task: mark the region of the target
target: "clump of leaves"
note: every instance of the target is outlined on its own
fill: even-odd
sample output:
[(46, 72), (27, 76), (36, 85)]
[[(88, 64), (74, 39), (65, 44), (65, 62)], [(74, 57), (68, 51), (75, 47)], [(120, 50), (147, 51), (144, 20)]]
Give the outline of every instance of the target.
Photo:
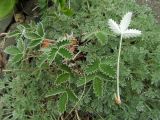
[[(79, 0), (76, 1), (71, 1), (71, 7), (76, 8), (73, 15), (69, 17), (63, 14), (58, 14), (61, 12), (54, 6), (52, 6), (46, 10), (41, 22), (37, 24), (23, 25), (18, 26), (14, 34), (10, 34), (10, 36), (16, 36), (17, 44), (18, 45), (7, 48), (5, 51), (11, 55), (6, 71), (7, 73), (2, 81), (1, 85), (5, 93), (2, 98), (3, 110), (3, 118), (8, 119), (53, 119), (57, 120), (60, 116), (65, 119), (73, 111), (82, 111), (90, 114), (95, 119), (140, 119), (160, 119), (159, 108), (160, 106), (159, 101), (160, 97), (159, 80), (159, 49), (160, 27), (156, 23), (151, 11), (146, 7), (138, 6), (133, 0), (123, 0), (119, 1), (111, 0), (85, 0), (79, 3)], [(106, 23), (108, 19), (112, 18), (117, 21), (126, 11), (134, 11), (133, 21), (130, 26), (134, 28), (137, 27), (144, 32), (141, 37), (134, 38), (123, 41), (121, 54), (120, 69), (120, 88), (122, 104), (118, 107), (114, 101), (114, 97), (116, 81), (115, 82), (116, 76), (117, 54), (119, 50), (118, 43), (119, 37), (116, 37), (115, 34), (111, 33)], [(65, 35), (67, 32), (70, 35)], [(74, 6), (80, 6), (78, 8)]]

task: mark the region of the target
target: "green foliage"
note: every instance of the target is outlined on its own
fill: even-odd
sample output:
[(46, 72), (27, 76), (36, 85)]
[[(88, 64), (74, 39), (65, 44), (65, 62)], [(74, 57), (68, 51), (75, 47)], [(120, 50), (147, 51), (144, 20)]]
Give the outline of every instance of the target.
[[(6, 48), (5, 53), (11, 54), (6, 69), (10, 70), (1, 81), (0, 85), (5, 92), (1, 98), (0, 103), (10, 112), (6, 116), (6, 111), (2, 108), (3, 119), (18, 119), (25, 120), (29, 119), (36, 120), (48, 120), (53, 119), (57, 120), (63, 112), (69, 113), (72, 108), (76, 105), (76, 109), (93, 115), (95, 120), (101, 119), (108, 120), (126, 119), (127, 120), (160, 120), (160, 114), (159, 110), (160, 106), (159, 102), (160, 96), (160, 82), (159, 78), (160, 50), (160, 26), (156, 22), (151, 11), (148, 7), (138, 5), (132, 0), (84, 0), (80, 3), (79, 0), (71, 1), (71, 8), (74, 8), (74, 15), (70, 16), (64, 15), (61, 9), (68, 8), (68, 1), (62, 1), (56, 0), (54, 5), (44, 10), (41, 23), (33, 23), (26, 25), (19, 25), (14, 33), (9, 33), (9, 36), (13, 36), (16, 37), (17, 42), (16, 46), (11, 46)], [(114, 97), (116, 85), (115, 74), (119, 39), (111, 33), (106, 24), (108, 19), (111, 18), (118, 21), (125, 12), (133, 11), (134, 17), (131, 26), (135, 28), (139, 28), (143, 33), (141, 37), (129, 40), (124, 40), (123, 43), (120, 66), (120, 87), (122, 102), (119, 106), (115, 104)], [(79, 44), (73, 45), (72, 40), (63, 35), (74, 32), (73, 36), (78, 40)], [(41, 47), (45, 39), (50, 39), (51, 45), (46, 48)], [(77, 49), (74, 52), (70, 49), (74, 47)]]
[(0, 0), (0, 19), (3, 19), (4, 18), (13, 11), (16, 1), (17, 0)]

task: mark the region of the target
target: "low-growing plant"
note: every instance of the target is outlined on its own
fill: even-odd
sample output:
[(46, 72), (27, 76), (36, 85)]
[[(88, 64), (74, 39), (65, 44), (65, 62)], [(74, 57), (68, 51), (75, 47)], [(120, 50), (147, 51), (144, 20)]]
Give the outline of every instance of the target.
[[(47, 9), (45, 13), (42, 17), (42, 21), (36, 24), (32, 23), (28, 25), (19, 25), (15, 31), (8, 34), (8, 36), (16, 38), (17, 44), (6, 48), (5, 52), (11, 55), (10, 56), (6, 69), (2, 71), (6, 73), (4, 78), (1, 83), (1, 90), (3, 90), (3, 96), (1, 100), (2, 106), (2, 119), (17, 119), (26, 120), (31, 119), (33, 120), (72, 119), (76, 118), (81, 120), (85, 112), (95, 120), (102, 119), (108, 120), (125, 119), (134, 120), (141, 119), (139, 120), (150, 119), (157, 120), (160, 118), (159, 106), (160, 108), (159, 99), (160, 98), (159, 91), (159, 71), (160, 73), (159, 64), (159, 49), (160, 27), (156, 22), (152, 13), (147, 7), (137, 5), (133, 0), (122, 0), (118, 1), (114, 0), (85, 0), (81, 2), (81, 4), (71, 1), (71, 8), (80, 5), (74, 12), (73, 16), (67, 16), (63, 14), (59, 14), (60, 11), (53, 6)], [(107, 24), (108, 20), (113, 23), (113, 21), (109, 20), (111, 18), (119, 20), (124, 13), (129, 11), (134, 11), (133, 21), (130, 27), (137, 28), (143, 31), (143, 34), (139, 37), (123, 41), (121, 40), (121, 59), (118, 63), (121, 67), (117, 69), (121, 73), (119, 74), (120, 82), (118, 88), (121, 93), (121, 98), (122, 104), (118, 105), (115, 102), (114, 97), (116, 82), (116, 77), (117, 55), (119, 52), (119, 38), (111, 32)], [(121, 20), (125, 22), (129, 21), (124, 25), (127, 30), (131, 17), (131, 13), (129, 13)], [(120, 30), (117, 34), (121, 35)], [(136, 33), (141, 34), (137, 30)], [(136, 32), (131, 30), (131, 32)]]

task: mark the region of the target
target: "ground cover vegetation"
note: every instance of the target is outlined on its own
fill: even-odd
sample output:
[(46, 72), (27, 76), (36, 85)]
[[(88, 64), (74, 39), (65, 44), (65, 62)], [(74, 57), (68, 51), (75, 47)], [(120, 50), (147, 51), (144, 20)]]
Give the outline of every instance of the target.
[[(10, 55), (6, 68), (3, 71), (3, 78), (1, 78), (0, 85), (1, 94), (0, 98), (0, 119), (5, 120), (80, 120), (160, 120), (160, 80), (159, 76), (160, 72), (160, 26), (154, 18), (154, 14), (149, 7), (137, 5), (134, 0), (73, 0), (55, 0), (51, 1), (39, 0), (38, 5), (41, 11), (39, 22), (32, 22), (29, 24), (19, 24), (15, 31), (8, 33), (7, 37), (14, 37), (16, 40), (16, 45), (11, 45), (5, 49), (5, 53)], [(141, 36), (134, 38), (127, 38), (122, 41), (121, 56), (119, 72), (119, 90), (121, 98), (121, 102), (115, 101), (116, 85), (116, 75), (117, 57), (119, 49), (119, 37), (111, 31), (108, 24), (108, 20), (112, 18), (116, 21), (120, 21), (125, 14), (132, 11), (133, 15), (129, 28), (141, 29)]]

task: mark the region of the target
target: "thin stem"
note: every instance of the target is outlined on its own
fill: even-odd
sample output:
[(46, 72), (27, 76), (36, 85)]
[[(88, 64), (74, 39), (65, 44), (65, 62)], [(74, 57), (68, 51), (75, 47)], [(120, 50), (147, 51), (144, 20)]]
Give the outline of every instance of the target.
[(117, 97), (120, 98), (119, 85), (119, 76), (120, 62), (120, 57), (121, 53), (122, 39), (122, 34), (120, 38), (119, 49), (118, 55), (117, 66)]
[(77, 118), (77, 120), (81, 120), (78, 114), (78, 111), (76, 109), (75, 111)]

